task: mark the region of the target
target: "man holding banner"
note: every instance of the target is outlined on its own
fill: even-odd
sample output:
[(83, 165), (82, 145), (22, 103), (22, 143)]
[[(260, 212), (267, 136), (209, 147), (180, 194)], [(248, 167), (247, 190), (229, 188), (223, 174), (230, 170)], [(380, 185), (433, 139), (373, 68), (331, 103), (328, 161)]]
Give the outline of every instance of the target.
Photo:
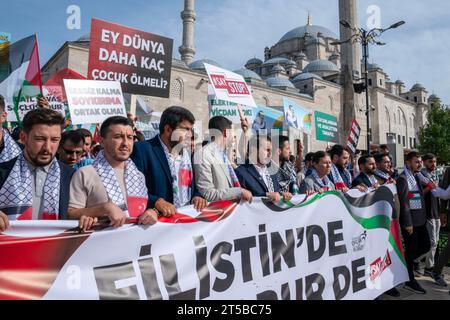
[(133, 148), (134, 134), (131, 120), (120, 116), (113, 116), (104, 121), (100, 130), (100, 139), (105, 149), (99, 153), (92, 166), (83, 167), (75, 173), (71, 183), (69, 210), (69, 218), (80, 220), (79, 227), (85, 231), (97, 222), (97, 218), (105, 215), (109, 217), (111, 226), (119, 227), (123, 225), (127, 217), (139, 218), (137, 223), (147, 225), (154, 224), (157, 220), (157, 215), (155, 211), (147, 208), (147, 189), (145, 185), (145, 179), (143, 175), (129, 158)]
[(23, 153), (0, 166), (0, 217), (0, 231), (4, 231), (8, 220), (65, 220), (67, 213), (69, 198), (69, 187), (73, 169), (56, 160), (55, 156), (59, 145), (64, 119), (59, 112), (44, 108), (33, 110), (26, 114), (23, 121), (23, 130), (20, 137), (25, 146)]
[[(22, 152), (20, 148), (9, 134), (4, 128), (0, 128), (0, 163), (8, 162), (9, 161), (16, 157)], [(0, 127), (1, 127), (6, 120), (7, 115), (5, 111), (5, 103), (4, 99), (0, 94)]]
[(239, 166), (236, 170), (236, 174), (242, 187), (247, 189), (252, 192), (252, 195), (256, 197), (268, 197), (274, 202), (279, 202), (281, 199), (281, 194), (288, 202), (293, 196), (288, 192), (281, 192), (277, 174), (278, 168), (271, 164), (272, 146), (271, 138), (269, 136), (259, 135), (254, 135), (249, 142), (249, 159), (246, 164)]
[(236, 200), (252, 201), (252, 193), (248, 190), (242, 188), (238, 178), (228, 158), (226, 151), (233, 143), (234, 138), (234, 134), (231, 121), (222, 116), (216, 116), (211, 118), (208, 125), (211, 142), (205, 146), (200, 152), (196, 152), (194, 156), (195, 175), (197, 188), (207, 201)]
[(192, 204), (199, 211), (205, 208), (207, 204), (206, 200), (199, 195), (196, 191), (194, 181), (190, 149), (195, 118), (191, 112), (185, 108), (177, 106), (173, 106), (166, 109), (162, 114), (159, 127), (160, 134), (148, 141), (137, 142), (131, 157), (139, 170), (143, 173), (146, 178), (146, 184), (148, 191), (149, 207), (154, 207), (161, 215), (169, 217), (177, 214), (177, 208)]

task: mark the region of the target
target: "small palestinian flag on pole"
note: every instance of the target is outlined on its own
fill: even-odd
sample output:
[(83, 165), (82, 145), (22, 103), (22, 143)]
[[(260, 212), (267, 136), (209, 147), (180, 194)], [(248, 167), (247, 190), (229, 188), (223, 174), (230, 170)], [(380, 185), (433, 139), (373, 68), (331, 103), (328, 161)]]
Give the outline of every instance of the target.
[(347, 142), (347, 147), (351, 150), (353, 154), (356, 154), (356, 151), (360, 136), (361, 130), (361, 129), (357, 121), (355, 120), (353, 120), (349, 136)]
[(0, 93), (5, 99), (7, 105), (11, 106), (18, 122), (21, 121), (18, 108), (20, 102), (25, 100), (42, 94), (42, 82), (41, 78), (37, 37), (33, 35), (0, 49)]

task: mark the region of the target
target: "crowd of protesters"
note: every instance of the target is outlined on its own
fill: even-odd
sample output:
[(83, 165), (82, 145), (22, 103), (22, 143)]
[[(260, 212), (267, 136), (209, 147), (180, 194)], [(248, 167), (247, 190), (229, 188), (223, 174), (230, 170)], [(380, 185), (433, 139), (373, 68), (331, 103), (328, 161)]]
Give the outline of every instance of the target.
[[(436, 156), (412, 151), (406, 155), (404, 168), (400, 174), (392, 165), (392, 159), (386, 146), (371, 154), (353, 155), (345, 146), (337, 145), (303, 156), (303, 146), (297, 141), (295, 156), (290, 148), (289, 137), (281, 135), (271, 136), (250, 130), (246, 118), (241, 119), (241, 128), (244, 133), (237, 142), (231, 120), (221, 116), (212, 117), (208, 123), (209, 137), (207, 141), (196, 141), (193, 128), (196, 118), (187, 108), (172, 106), (162, 113), (158, 135), (146, 142), (141, 132), (136, 131), (133, 114), (126, 117), (114, 116), (104, 121), (98, 131), (98, 140), (86, 129), (65, 130), (68, 125), (62, 115), (46, 107), (31, 110), (24, 117), (21, 128), (10, 133), (5, 129), (0, 130), (0, 231), (6, 230), (12, 220), (46, 219), (51, 220), (77, 219), (81, 231), (88, 230), (101, 219), (107, 218), (113, 227), (121, 227), (128, 218), (134, 218), (138, 224), (151, 225), (157, 222), (159, 216), (171, 217), (177, 214), (177, 209), (191, 204), (199, 211), (207, 207), (209, 202), (223, 200), (251, 202), (254, 197), (266, 197), (275, 202), (292, 199), (296, 194), (312, 195), (333, 190), (345, 193), (357, 188), (360, 192), (371, 192), (385, 185), (396, 184), (395, 208), (393, 216), (399, 223), (403, 239), (409, 279), (405, 286), (417, 293), (427, 293), (415, 279), (417, 274), (430, 275), (439, 286), (447, 286), (441, 275), (443, 267), (450, 257), (450, 247), (446, 248), (437, 262), (435, 258), (441, 225), (445, 227), (448, 203), (445, 199), (450, 198), (450, 191), (446, 193), (450, 180), (450, 169), (445, 175), (440, 187), (436, 174)], [(6, 118), (4, 101), (0, 99), (1, 125)], [(398, 297), (399, 292), (394, 288), (387, 293)], [(419, 267), (423, 258), (425, 262), (424, 271)]]

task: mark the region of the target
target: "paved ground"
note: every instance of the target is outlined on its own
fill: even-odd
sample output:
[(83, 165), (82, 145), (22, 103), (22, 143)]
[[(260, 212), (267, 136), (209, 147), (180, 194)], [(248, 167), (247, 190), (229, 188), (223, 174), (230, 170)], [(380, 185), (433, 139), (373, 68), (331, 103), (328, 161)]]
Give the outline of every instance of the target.
[(427, 294), (417, 294), (407, 289), (405, 289), (403, 285), (400, 285), (396, 288), (401, 292), (401, 296), (397, 298), (386, 295), (382, 295), (379, 300), (450, 300), (450, 296), (449, 292), (450, 288), (450, 267), (446, 267), (444, 270), (444, 279), (447, 281), (448, 285), (447, 287), (441, 287), (435, 284), (433, 279), (427, 276), (417, 277), (416, 278), (424, 289), (427, 291)]

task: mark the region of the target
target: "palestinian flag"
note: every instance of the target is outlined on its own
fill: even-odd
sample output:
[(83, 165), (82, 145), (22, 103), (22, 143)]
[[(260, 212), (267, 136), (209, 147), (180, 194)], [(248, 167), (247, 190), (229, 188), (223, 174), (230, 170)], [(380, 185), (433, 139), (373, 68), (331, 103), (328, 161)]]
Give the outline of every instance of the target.
[(19, 102), (38, 95), (42, 93), (42, 83), (41, 78), (37, 39), (36, 35), (32, 35), (1, 49), (0, 50), (0, 94), (6, 99), (6, 104), (11, 106), (19, 122), (20, 120), (18, 110)]

